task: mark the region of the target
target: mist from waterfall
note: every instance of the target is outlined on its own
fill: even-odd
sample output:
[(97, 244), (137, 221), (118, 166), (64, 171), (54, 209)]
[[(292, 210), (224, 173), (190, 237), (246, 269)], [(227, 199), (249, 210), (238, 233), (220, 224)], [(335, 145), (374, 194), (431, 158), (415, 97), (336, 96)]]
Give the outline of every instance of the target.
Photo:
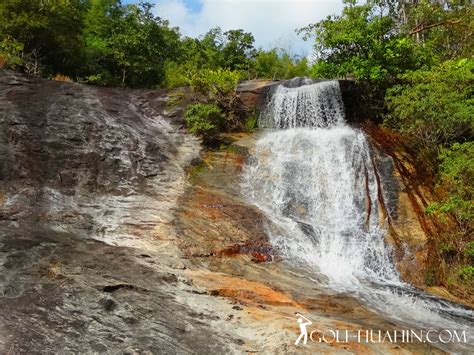
[(268, 103), (260, 118), (260, 127), (269, 128), (258, 140), (255, 152), (244, 170), (243, 190), (248, 200), (264, 211), (269, 221), (266, 227), (270, 242), (286, 261), (302, 267), (309, 267), (327, 279), (327, 287), (340, 292), (349, 292), (388, 317), (414, 325), (465, 327), (466, 320), (472, 327), (473, 312), (426, 294), (402, 282), (391, 258), (392, 252), (390, 244), (386, 242), (388, 212), (383, 206), (384, 182), (378, 177), (371, 148), (363, 132), (345, 124), (344, 108), (338, 81), (316, 83), (305, 81), (303, 86), (295, 87), (278, 86), (272, 93)]
[(378, 182), (368, 143), (363, 133), (345, 124), (344, 109), (338, 81), (328, 81), (289, 88), (279, 85), (273, 93), (266, 108), (261, 117), (261, 125), (278, 129), (267, 133), (256, 143), (255, 164), (248, 165), (246, 175), (246, 189), (250, 199), (268, 214), (273, 222), (270, 232), (272, 242), (277, 249), (289, 256), (295, 256), (316, 267), (333, 282), (343, 283), (354, 277), (398, 281), (398, 276), (390, 259), (390, 249), (384, 243), (385, 223), (379, 215), (379, 194), (381, 187)]

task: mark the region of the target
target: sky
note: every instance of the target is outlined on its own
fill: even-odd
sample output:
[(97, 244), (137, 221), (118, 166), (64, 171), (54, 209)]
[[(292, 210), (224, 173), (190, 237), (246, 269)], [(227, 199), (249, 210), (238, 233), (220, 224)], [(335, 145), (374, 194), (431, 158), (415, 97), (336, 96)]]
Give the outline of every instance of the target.
[[(281, 47), (289, 50), (291, 54), (306, 56), (311, 52), (312, 43), (304, 41), (295, 33), (295, 29), (314, 23), (332, 14), (340, 13), (343, 7), (342, 0), (147, 0), (155, 5), (155, 12), (157, 16), (170, 21), (170, 25), (179, 27), (182, 34), (187, 36), (196, 37), (204, 34), (211, 28), (218, 26), (224, 30), (237, 29), (242, 29), (253, 34), (255, 38), (255, 46), (267, 49), (273, 47)], [(122, 3), (134, 3), (139, 2), (134, 0), (126, 0)]]

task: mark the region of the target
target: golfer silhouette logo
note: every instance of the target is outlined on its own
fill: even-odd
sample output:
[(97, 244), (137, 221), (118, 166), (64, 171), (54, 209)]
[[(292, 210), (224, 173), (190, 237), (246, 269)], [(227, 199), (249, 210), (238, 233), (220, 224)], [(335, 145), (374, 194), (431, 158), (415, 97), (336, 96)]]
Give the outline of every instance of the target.
[(313, 323), (305, 317), (299, 313), (296, 313), (297, 318), (298, 317), (297, 321), (299, 325), (300, 331), (301, 332), (299, 336), (295, 342), (295, 345), (298, 345), (301, 340), (302, 338), (303, 340), (303, 344), (306, 345), (307, 343), (308, 335), (307, 326), (311, 325)]

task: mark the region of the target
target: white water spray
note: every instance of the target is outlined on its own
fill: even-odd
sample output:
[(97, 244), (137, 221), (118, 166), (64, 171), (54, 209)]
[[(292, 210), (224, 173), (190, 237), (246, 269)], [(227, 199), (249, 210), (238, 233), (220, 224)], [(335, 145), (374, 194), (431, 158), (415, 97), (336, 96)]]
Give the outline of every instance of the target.
[(344, 122), (344, 109), (338, 81), (329, 81), (312, 84), (311, 79), (305, 79), (302, 83), (307, 85), (294, 88), (288, 88), (282, 85), (277, 87), (260, 119), (260, 126), (276, 128), (317, 127), (330, 127)]
[[(333, 289), (344, 292), (351, 292), (372, 307), (377, 309), (393, 319), (401, 320), (407, 324), (438, 326), (465, 327), (465, 318), (473, 318), (473, 312), (424, 294), (401, 281), (391, 259), (391, 246), (385, 242), (388, 213), (383, 207), (383, 181), (378, 177), (371, 150), (364, 133), (345, 124), (344, 110), (338, 81), (307, 84), (293, 89), (279, 85), (275, 90), (261, 118), (259, 126), (273, 128), (258, 140), (255, 155), (246, 167), (244, 175), (244, 190), (249, 200), (263, 210), (271, 223), (267, 227), (270, 241), (275, 249), (289, 261), (300, 265), (308, 265), (327, 277), (329, 286)], [(463, 320), (459, 322), (458, 316), (462, 316)]]
[(397, 280), (398, 276), (390, 259), (390, 251), (384, 243), (384, 225), (379, 209), (378, 193), (381, 188), (377, 182), (375, 168), (371, 159), (369, 146), (363, 133), (345, 125), (343, 105), (338, 81), (329, 81), (292, 88), (277, 86), (262, 117), (264, 125), (276, 128), (287, 128), (268, 133), (257, 142), (255, 163), (248, 166), (246, 175), (246, 189), (250, 199), (269, 215), (274, 224), (270, 232), (273, 245), (288, 256), (303, 259), (308, 263), (315, 266), (332, 281), (342, 283), (353, 277), (369, 277), (384, 280)]

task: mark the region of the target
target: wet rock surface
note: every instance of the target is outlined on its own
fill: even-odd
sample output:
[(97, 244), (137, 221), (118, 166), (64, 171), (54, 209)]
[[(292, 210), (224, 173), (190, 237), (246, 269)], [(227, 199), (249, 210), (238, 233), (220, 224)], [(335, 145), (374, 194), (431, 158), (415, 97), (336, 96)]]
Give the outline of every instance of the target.
[(0, 78), (1, 115), (0, 148), (0, 173), (3, 222), (13, 227), (30, 221), (52, 224), (59, 230), (68, 231), (102, 240), (110, 244), (134, 245), (137, 234), (147, 230), (153, 230), (158, 223), (166, 224), (170, 219), (168, 212), (183, 187), (183, 167), (196, 157), (200, 149), (199, 144), (195, 139), (183, 133), (181, 121), (170, 112), (166, 118), (163, 114), (167, 107), (167, 97), (165, 92), (117, 90), (105, 88), (101, 89), (70, 83), (29, 79), (6, 72)]
[[(251, 349), (268, 353), (356, 353), (360, 354), (442, 352), (425, 344), (369, 344), (352, 341), (341, 343), (310, 342), (304, 349), (293, 345), (299, 332), (295, 320), (295, 313), (300, 312), (312, 320), (318, 329), (395, 329), (396, 325), (366, 307), (352, 295), (338, 293), (321, 285), (325, 284), (324, 276), (299, 267), (279, 256), (277, 251), (272, 249), (265, 232), (265, 216), (257, 209), (246, 202), (239, 191), (242, 163), (252, 151), (259, 133), (233, 135), (234, 143), (220, 150), (205, 153), (201, 164), (190, 169), (188, 173), (191, 184), (180, 201), (175, 220), (180, 248), (189, 262), (188, 269), (194, 283), (206, 289), (208, 293), (218, 298), (227, 300), (243, 311), (238, 316), (229, 320), (237, 334), (244, 334)], [(248, 318), (242, 318), (241, 314), (246, 314)]]
[(170, 105), (170, 94), (165, 91), (137, 91), (89, 87), (76, 84), (32, 79), (3, 71), (0, 79), (0, 353), (180, 353), (342, 353), (438, 353), (426, 344), (310, 343), (307, 348), (295, 348), (293, 344), (299, 332), (294, 312), (302, 312), (321, 329), (391, 329), (396, 327), (365, 307), (351, 295), (338, 294), (315, 286), (315, 275), (295, 267), (280, 259), (268, 242), (264, 228), (264, 214), (241, 198), (239, 181), (242, 167), (258, 135), (234, 135), (232, 146), (204, 154), (202, 162), (196, 164), (200, 151), (200, 143), (183, 131), (181, 113), (184, 104)]
[(219, 334), (209, 321), (218, 322), (219, 318), (204, 312), (198, 313), (179, 299), (195, 294), (196, 289), (186, 277), (181, 275), (186, 268), (172, 239), (174, 235), (171, 226), (174, 205), (185, 187), (184, 167), (200, 153), (200, 143), (183, 131), (178, 107), (169, 109), (167, 92), (161, 91), (133, 91), (90, 87), (77, 84), (33, 79), (4, 71), (0, 75), (0, 323), (0, 353), (22, 353), (147, 351), (157, 353), (229, 352), (235, 337), (224, 330)]

